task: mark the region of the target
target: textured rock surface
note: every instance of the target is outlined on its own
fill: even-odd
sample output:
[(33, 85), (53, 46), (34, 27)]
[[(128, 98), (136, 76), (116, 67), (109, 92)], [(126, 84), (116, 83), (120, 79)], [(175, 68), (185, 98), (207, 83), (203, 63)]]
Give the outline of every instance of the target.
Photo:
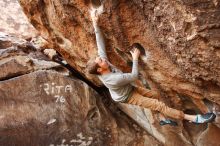
[(32, 72), (33, 71), (53, 68), (60, 67), (60, 64), (53, 62), (48, 60), (45, 55), (38, 50), (33, 44), (33, 43), (28, 42), (25, 40), (16, 38), (16, 37), (5, 35), (1, 35), (0, 38), (0, 47), (1, 45), (0, 54), (0, 66), (1, 70), (0, 75), (0, 80), (3, 80), (21, 75)]
[[(217, 16), (212, 22), (212, 17), (208, 17), (209, 15), (214, 16), (218, 14), (219, 5), (219, 1), (209, 1), (201, 3), (198, 1), (194, 2), (186, 1), (171, 1), (166, 0), (162, 1), (150, 1), (146, 2), (138, 1), (104, 1), (104, 12), (100, 19), (99, 23), (105, 35), (110, 61), (124, 71), (129, 71), (129, 57), (125, 52), (129, 50), (129, 46), (135, 42), (140, 43), (150, 54), (150, 60), (146, 63), (142, 63), (142, 67), (143, 75), (162, 89), (167, 92), (174, 91), (169, 94), (186, 94), (193, 97), (200, 96), (209, 98), (209, 99), (219, 103), (219, 79), (219, 67), (218, 47), (216, 48), (219, 39), (217, 31), (218, 26), (214, 32), (212, 28), (219, 23)], [(96, 56), (96, 47), (94, 35), (89, 13), (89, 2), (81, 1), (57, 1), (45, 2), (42, 0), (34, 0), (32, 1), (20, 0), (25, 12), (34, 26), (40, 31), (45, 38), (52, 42), (55, 42), (54, 47), (66, 58), (69, 63), (92, 80), (96, 79), (91, 77), (85, 72), (87, 61)], [(197, 34), (203, 30), (205, 34), (215, 38), (202, 39), (200, 34), (190, 39), (187, 39), (188, 33), (193, 32)], [(187, 29), (182, 25), (178, 24), (179, 22), (188, 24)], [(211, 11), (202, 12), (206, 7)], [(202, 42), (205, 45), (197, 45)], [(196, 54), (194, 57), (192, 51)], [(209, 26), (213, 23), (213, 27)], [(213, 85), (207, 87), (206, 85)], [(212, 64), (210, 61), (212, 58)], [(173, 25), (165, 24), (168, 23)]]
[(110, 145), (108, 146), (117, 145), (121, 146), (125, 144), (136, 145), (143, 143), (147, 139), (150, 145), (160, 145), (157, 141), (140, 131), (136, 131), (132, 125), (127, 122), (122, 118), (115, 119), (102, 103), (100, 96), (84, 83), (78, 80), (66, 77), (56, 72), (50, 71), (38, 71), (30, 74), (20, 76), (9, 80), (0, 82), (1, 110), (0, 134), (2, 139), (0, 143), (2, 145), (31, 145), (36, 146), (64, 144), (73, 145), (92, 145), (97, 146)]
[(32, 37), (37, 35), (37, 32), (35, 28), (29, 23), (27, 18), (23, 12), (21, 7), (19, 4), (18, 0), (1, 0), (0, 3), (1, 14), (0, 19), (0, 31), (9, 34), (11, 34), (22, 37)]
[[(133, 0), (128, 1), (124, 0), (119, 1), (113, 0), (103, 1), (104, 8), (104, 12), (100, 18), (99, 23), (106, 39), (107, 48), (107, 52), (111, 62), (119, 68), (126, 72), (130, 71), (130, 63), (131, 57), (127, 54), (129, 47), (134, 43), (140, 43), (149, 54), (149, 58), (148, 62), (140, 61), (140, 73), (142, 77), (142, 81), (147, 80), (151, 88), (161, 94), (161, 99), (170, 104), (170, 106), (183, 110), (197, 112), (201, 111), (204, 112), (205, 108), (201, 101), (205, 98), (220, 105), (220, 68), (219, 45), (220, 41), (219, 30), (220, 14), (219, 16), (220, 0), (198, 0), (194, 1), (188, 0), (151, 0), (147, 1)], [(94, 34), (89, 12), (90, 0), (84, 0), (55, 1), (34, 0), (30, 1), (24, 0), (20, 0), (25, 13), (33, 24), (49, 42), (53, 43), (54, 47), (66, 60), (70, 64), (90, 80), (97, 84), (100, 84), (96, 77), (86, 74), (86, 64), (96, 56), (97, 52)], [(169, 131), (170, 127), (158, 127), (157, 122), (156, 114), (153, 113), (152, 119), (146, 116), (151, 114), (150, 110), (145, 116), (142, 109), (137, 110), (125, 107), (125, 111), (132, 117), (149, 132), (160, 140), (171, 145), (192, 145), (197, 143), (188, 136), (192, 129), (185, 129), (179, 121), (180, 126), (176, 130)], [(149, 130), (152, 126), (165, 138), (161, 138), (156, 136)], [(139, 119), (148, 119), (148, 125)], [(194, 134), (192, 139), (196, 138), (196, 134)], [(175, 135), (175, 140), (171, 140)], [(135, 115), (141, 115), (139, 118)]]
[(3, 49), (0, 49), (0, 66), (1, 70), (0, 77), (0, 102), (1, 106), (0, 123), (0, 136), (1, 138), (0, 145), (9, 146), (46, 146), (50, 145), (83, 146), (113, 146), (131, 145), (140, 146), (144, 145), (155, 146), (163, 145), (156, 140), (133, 122), (113, 105), (109, 105), (115, 112), (111, 112), (103, 103), (101, 96), (93, 89), (83, 82), (70, 75), (68, 70), (59, 64), (48, 59), (43, 53), (28, 42), (7, 36), (1, 36), (0, 43)]

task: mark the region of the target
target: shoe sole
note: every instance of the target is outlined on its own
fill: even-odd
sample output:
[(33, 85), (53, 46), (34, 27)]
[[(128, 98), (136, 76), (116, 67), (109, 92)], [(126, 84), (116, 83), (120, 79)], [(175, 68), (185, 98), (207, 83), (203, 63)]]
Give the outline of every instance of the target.
[(214, 113), (213, 115), (210, 119), (205, 122), (205, 123), (209, 123), (214, 121), (216, 117), (216, 115)]

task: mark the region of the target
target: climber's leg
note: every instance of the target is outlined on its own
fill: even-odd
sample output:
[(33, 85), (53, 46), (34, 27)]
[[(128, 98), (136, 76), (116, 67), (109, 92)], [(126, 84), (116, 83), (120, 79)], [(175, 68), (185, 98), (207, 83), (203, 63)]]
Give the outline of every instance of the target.
[[(167, 116), (171, 117), (175, 119), (183, 119), (184, 117), (184, 113), (181, 111), (174, 109), (170, 108), (164, 104), (165, 103), (159, 101), (159, 100), (146, 97), (142, 96), (137, 90), (134, 90), (132, 96), (128, 99), (127, 103), (137, 105), (142, 107), (152, 109), (150, 110), (158, 111), (162, 113)], [(148, 92), (146, 92), (145, 95), (147, 94), (148, 95), (152, 95)]]
[(147, 89), (143, 87), (135, 87), (135, 90), (140, 94), (143, 96), (150, 98), (153, 98), (158, 99), (160, 95), (155, 91)]
[[(143, 87), (136, 87), (137, 92), (142, 95), (146, 97), (153, 98), (154, 98), (158, 99), (160, 96), (156, 91), (150, 90)], [(159, 117), (160, 121), (159, 123), (161, 126), (166, 125), (168, 124), (172, 126), (176, 126), (178, 125), (177, 122), (174, 121), (170, 119), (167, 119), (163, 114), (159, 113)]]
[(185, 119), (191, 121), (195, 121), (195, 117), (196, 119), (195, 115), (191, 115), (185, 114), (184, 117)]
[(146, 97), (143, 96), (136, 91), (138, 90), (134, 90), (132, 95), (127, 101), (128, 105), (129, 104), (137, 105), (142, 107), (152, 109), (150, 110), (158, 111), (169, 117), (176, 119), (180, 119), (181, 120), (183, 119), (195, 122), (196, 123), (203, 123), (212, 122), (215, 118), (216, 117), (214, 113), (209, 113), (201, 115), (192, 115), (184, 114), (182, 111), (171, 108), (167, 106), (162, 102), (159, 101), (159, 100)]

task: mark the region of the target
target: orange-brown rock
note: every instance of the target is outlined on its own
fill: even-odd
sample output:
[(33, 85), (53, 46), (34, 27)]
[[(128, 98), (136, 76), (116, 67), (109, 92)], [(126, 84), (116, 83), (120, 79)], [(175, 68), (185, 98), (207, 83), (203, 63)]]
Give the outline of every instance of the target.
[[(151, 89), (157, 91), (161, 96), (160, 100), (164, 100), (172, 106), (179, 109), (196, 113), (206, 111), (205, 106), (201, 100), (206, 99), (212, 103), (220, 104), (220, 57), (219, 53), (220, 43), (220, 29), (219, 25), (220, 19), (220, 0), (198, 0), (194, 1), (188, 0), (150, 0), (146, 1), (136, 0), (102, 0), (104, 8), (104, 12), (100, 17), (99, 24), (105, 36), (107, 47), (107, 53), (112, 63), (125, 72), (129, 72), (131, 59), (128, 53), (130, 46), (134, 43), (140, 43), (149, 55), (148, 62), (140, 61), (140, 68), (141, 80), (143, 83), (147, 82)], [(89, 75), (86, 71), (86, 65), (88, 61), (94, 59), (97, 54), (97, 50), (92, 23), (90, 18), (89, 11), (92, 2), (88, 0), (53, 0), (49, 1), (45, 0), (19, 0), (25, 13), (36, 29), (40, 31), (43, 37), (53, 44), (55, 49), (65, 58), (67, 62), (84, 76), (98, 85), (100, 84), (96, 77)], [(157, 126), (156, 114), (149, 111), (121, 105), (121, 108), (132, 117), (150, 133), (160, 140), (165, 143), (171, 142), (173, 135), (177, 135), (176, 138), (180, 144), (191, 145), (196, 143), (189, 138), (190, 128), (186, 131), (179, 121), (180, 127), (168, 134), (165, 129), (170, 129)]]

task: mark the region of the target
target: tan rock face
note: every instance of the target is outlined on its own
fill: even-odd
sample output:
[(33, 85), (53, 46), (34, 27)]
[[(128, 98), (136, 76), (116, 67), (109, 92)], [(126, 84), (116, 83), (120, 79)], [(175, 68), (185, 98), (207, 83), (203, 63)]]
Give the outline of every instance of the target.
[[(164, 91), (169, 92), (170, 96), (174, 94), (184, 94), (198, 98), (198, 96), (207, 97), (208, 99), (219, 103), (219, 85), (220, 81), (219, 74), (220, 61), (218, 53), (218, 45), (219, 41), (218, 24), (219, 20), (218, 15), (219, 1), (208, 1), (200, 4), (200, 1), (193, 2), (183, 1), (150, 1), (146, 2), (140, 1), (124, 1), (103, 1), (104, 8), (104, 12), (100, 17), (99, 24), (106, 38), (107, 50), (110, 61), (125, 72), (129, 71), (130, 56), (125, 52), (129, 51), (129, 47), (134, 43), (140, 43), (149, 54), (149, 59), (147, 63), (141, 62), (141, 66), (142, 76), (149, 81), (152, 87), (160, 85), (160, 88)], [(97, 50), (91, 21), (89, 13), (90, 1), (55, 1), (45, 2), (41, 0), (25, 1), (27, 0), (19, 0), (23, 7), (24, 11), (32, 23), (41, 33), (49, 41), (54, 43), (54, 48), (62, 54), (70, 64), (91, 80), (98, 84), (97, 78), (92, 77), (86, 73), (86, 63), (97, 55)], [(210, 11), (203, 12), (206, 7)]]
[(38, 50), (33, 44), (34, 43), (27, 42), (26, 40), (15, 38), (17, 37), (6, 35), (0, 35), (0, 45), (2, 49), (0, 49), (0, 66), (1, 70), (0, 75), (0, 80), (3, 80), (18, 76), (38, 70), (60, 67), (60, 65), (59, 64), (48, 60), (45, 55)]
[[(140, 61), (140, 68), (141, 80), (144, 84), (147, 81), (151, 89), (156, 91), (162, 95), (162, 99), (174, 107), (183, 110), (188, 110), (196, 112), (200, 111), (205, 112), (205, 107), (201, 100), (205, 98), (220, 105), (220, 73), (219, 42), (220, 38), (219, 34), (219, 23), (220, 19), (219, 15), (220, 1), (216, 0), (205, 1), (201, 0), (194, 1), (178, 0), (153, 0), (146, 1), (134, 0), (122, 0), (118, 1), (114, 0), (103, 0), (104, 13), (100, 17), (99, 24), (105, 36), (107, 48), (107, 53), (111, 62), (125, 72), (130, 72), (131, 57), (127, 53), (133, 43), (140, 43), (149, 55), (148, 62)], [(94, 32), (89, 13), (91, 2), (88, 0), (83, 1), (79, 0), (60, 1), (54, 0), (50, 1), (36, 0), (29, 1), (27, 0), (19, 0), (25, 13), (33, 24), (49, 42), (53, 43), (54, 47), (67, 61), (72, 66), (90, 80), (100, 86), (100, 83), (97, 78), (86, 73), (86, 65), (88, 61), (94, 59), (97, 54), (97, 50)], [(146, 115), (150, 115), (151, 112), (145, 115), (140, 109), (135, 112), (135, 108), (125, 108), (125, 111), (147, 130), (152, 134), (156, 131), (163, 133), (161, 128), (153, 123), (157, 123), (154, 117), (147, 122), (149, 124), (144, 123), (144, 119), (150, 119)], [(184, 144), (189, 145), (196, 143), (190, 140), (189, 135), (182, 127), (171, 132), (179, 135), (175, 137), (179, 143), (174, 142), (173, 145)], [(168, 134), (164, 133), (165, 137), (163, 142), (169, 143), (174, 134)], [(157, 137), (160, 140), (161, 135)]]
[[(103, 103), (102, 99), (98, 93), (83, 82), (70, 75), (69, 71), (59, 64), (48, 59), (43, 53), (28, 42), (24, 40), (17, 40), (13, 37), (1, 36), (0, 43), (6, 49), (0, 49), (0, 66), (1, 70), (0, 75), (0, 108), (1, 112), (0, 117), (0, 136), (1, 138), (0, 145), (9, 146), (13, 145), (18, 146), (33, 146), (64, 145), (68, 146), (75, 145), (100, 146), (104, 145), (109, 146), (116, 145), (114, 146), (130, 145), (143, 146), (146, 142), (151, 146), (158, 146), (162, 145), (154, 138), (145, 132), (126, 116), (117, 110), (115, 105), (110, 106), (115, 109), (112, 113)], [(1, 42), (9, 42), (6, 44)]]
[[(0, 82), (1, 89), (0, 94), (2, 98), (0, 130), (1, 128), (0, 136), (5, 139), (0, 142), (3, 145), (56, 145), (60, 144), (77, 145), (83, 144), (90, 145), (115, 145), (125, 143), (137, 143), (138, 138), (134, 131), (127, 126), (119, 128), (114, 118), (101, 102), (99, 95), (89, 88), (87, 85), (80, 81), (62, 76), (61, 74), (51, 71), (38, 71), (11, 80)], [(125, 130), (125, 133), (120, 133)]]
[(18, 0), (1, 0), (0, 3), (1, 14), (0, 19), (0, 32), (5, 32), (3, 33), (11, 34), (15, 35), (19, 37), (32, 37), (37, 35), (37, 31), (29, 22), (27, 18), (23, 12), (21, 7), (19, 4)]

